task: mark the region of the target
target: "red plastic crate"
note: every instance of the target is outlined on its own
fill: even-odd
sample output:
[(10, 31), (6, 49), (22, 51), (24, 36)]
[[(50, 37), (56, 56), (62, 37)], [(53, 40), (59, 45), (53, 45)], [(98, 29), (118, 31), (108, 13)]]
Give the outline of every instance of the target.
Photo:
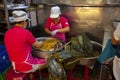
[(12, 66), (8, 71), (5, 76), (5, 80), (26, 80), (28, 77), (29, 79), (30, 73), (17, 73), (13, 70)]

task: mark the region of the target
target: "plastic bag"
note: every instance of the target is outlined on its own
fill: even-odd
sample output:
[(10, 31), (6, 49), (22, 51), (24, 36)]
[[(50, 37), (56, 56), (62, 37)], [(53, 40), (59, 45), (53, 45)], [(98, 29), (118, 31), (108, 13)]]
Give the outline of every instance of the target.
[(47, 58), (47, 62), (49, 74), (49, 80), (67, 80), (66, 73), (64, 69), (62, 64), (58, 61), (57, 61), (53, 55), (52, 54), (48, 56), (50, 57)]
[(90, 39), (84, 34), (82, 34), (75, 37), (72, 37), (70, 41), (75, 49), (79, 51), (85, 52), (86, 54), (86, 52), (89, 53), (93, 51), (93, 46)]

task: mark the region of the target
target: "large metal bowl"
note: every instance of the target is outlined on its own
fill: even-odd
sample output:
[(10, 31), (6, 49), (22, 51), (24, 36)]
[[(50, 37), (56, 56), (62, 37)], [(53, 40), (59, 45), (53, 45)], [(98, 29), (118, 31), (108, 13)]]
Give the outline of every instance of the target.
[(98, 57), (90, 57), (88, 58), (84, 58), (80, 59), (80, 60), (79, 64), (85, 66), (89, 66), (94, 64)]
[[(80, 64), (85, 66), (89, 66), (94, 64), (98, 57), (98, 56), (94, 57), (89, 57), (80, 59), (79, 65)], [(98, 51), (100, 54), (102, 50), (102, 45), (100, 43), (93, 41), (91, 41), (93, 45), (93, 50)]]
[[(57, 41), (59, 41), (59, 44), (55, 44), (60, 46), (60, 47), (53, 50), (39, 50), (42, 52), (52, 53), (55, 52), (62, 50), (64, 47), (64, 43), (63, 42), (57, 39)], [(55, 39), (51, 37), (39, 37), (35, 39), (38, 41), (38, 42), (47, 40), (48, 39)]]

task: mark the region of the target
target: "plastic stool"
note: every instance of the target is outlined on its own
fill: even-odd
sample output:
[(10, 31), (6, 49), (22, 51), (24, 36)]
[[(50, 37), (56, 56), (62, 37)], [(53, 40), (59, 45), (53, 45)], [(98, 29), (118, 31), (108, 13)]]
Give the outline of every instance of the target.
[(89, 70), (88, 66), (85, 66), (85, 71), (84, 76), (84, 80), (89, 80)]
[(73, 75), (73, 70), (69, 70), (68, 72), (68, 76), (67, 74), (68, 77), (68, 80), (74, 80)]
[[(89, 70), (88, 66), (84, 66), (84, 80), (89, 80)], [(73, 70), (69, 70), (68, 73), (68, 80), (79, 80), (75, 78), (73, 78)], [(80, 67), (76, 67), (74, 68), (78, 68)]]
[[(47, 69), (48, 68), (41, 70), (40, 76), (45, 77), (49, 77), (49, 73)], [(73, 74), (73, 70), (68, 70), (67, 72), (67, 76), (68, 80), (75, 80), (73, 77), (72, 72)], [(43, 78), (39, 79), (42, 80), (42, 79)]]
[(46, 68), (42, 70), (41, 71), (41, 76), (49, 77), (48, 69)]
[(5, 80), (25, 80), (31, 76), (29, 75), (33, 73), (17, 73), (12, 69), (14, 68), (10, 68), (6, 74), (5, 76)]

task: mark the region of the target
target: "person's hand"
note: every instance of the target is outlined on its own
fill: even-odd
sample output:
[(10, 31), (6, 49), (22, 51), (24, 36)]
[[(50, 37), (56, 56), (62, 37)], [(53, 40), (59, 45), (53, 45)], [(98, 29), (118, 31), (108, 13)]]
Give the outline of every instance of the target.
[(40, 46), (41, 46), (43, 42), (41, 41), (39, 41)]
[(55, 30), (50, 33), (52, 34), (50, 35), (55, 36), (58, 31), (59, 30)]

